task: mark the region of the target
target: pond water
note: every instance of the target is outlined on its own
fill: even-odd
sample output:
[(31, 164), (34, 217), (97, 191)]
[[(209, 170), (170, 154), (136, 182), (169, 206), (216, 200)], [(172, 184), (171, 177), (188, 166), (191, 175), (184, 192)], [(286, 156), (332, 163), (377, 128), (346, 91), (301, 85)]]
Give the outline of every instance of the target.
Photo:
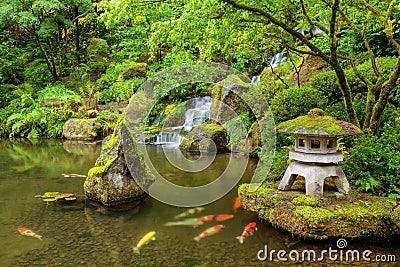
[[(167, 221), (174, 221), (174, 216), (188, 209), (166, 205), (149, 197), (136, 208), (120, 211), (107, 210), (83, 199), (83, 184), (85, 177), (62, 177), (62, 173), (86, 174), (95, 161), (100, 151), (100, 144), (95, 142), (85, 144), (53, 140), (0, 140), (0, 266), (199, 266), (321, 266), (321, 261), (293, 261), (287, 256), (292, 250), (298, 251), (301, 256), (302, 250), (315, 250), (318, 258), (322, 250), (338, 250), (336, 240), (317, 242), (298, 240), (285, 233), (275, 229), (267, 223), (258, 220), (256, 214), (241, 210), (233, 211), (233, 206), (237, 193), (237, 186), (224, 197), (203, 207), (206, 209), (195, 217), (212, 214), (234, 214), (234, 218), (221, 222), (207, 222), (196, 228), (185, 226), (163, 226)], [(203, 175), (192, 173), (184, 173), (177, 171), (161, 155), (160, 146), (148, 146), (147, 149), (152, 161), (160, 173), (176, 184), (191, 186), (211, 182), (226, 166), (231, 154), (219, 154)], [(348, 246), (338, 251), (336, 261), (329, 259), (326, 252), (323, 262), (323, 266), (398, 266), (396, 262), (386, 263), (347, 260), (344, 255), (341, 262), (339, 251), (357, 250), (361, 253), (367, 249), (372, 251), (370, 258), (375, 260), (375, 255), (389, 255), (400, 256), (400, 245), (394, 241), (390, 242), (368, 243), (364, 241), (347, 240)], [(76, 202), (67, 204), (53, 203), (46, 205), (34, 196), (48, 191), (56, 191), (74, 193), (80, 196)], [(259, 251), (266, 247), (270, 250), (286, 250), (287, 262), (279, 261), (275, 252), (272, 260), (261, 261), (256, 257)], [(192, 239), (208, 227), (221, 223), (226, 227), (219, 233), (196, 242)], [(140, 255), (134, 254), (132, 248), (148, 231), (156, 231), (156, 240), (144, 245), (140, 250)], [(235, 237), (241, 234), (245, 225), (251, 222), (256, 222), (259, 230), (240, 244)], [(42, 241), (35, 238), (21, 235), (16, 230), (20, 227), (26, 227), (43, 236)], [(251, 158), (241, 182), (249, 181), (257, 161)], [(238, 163), (247, 161), (244, 156), (234, 155)]]

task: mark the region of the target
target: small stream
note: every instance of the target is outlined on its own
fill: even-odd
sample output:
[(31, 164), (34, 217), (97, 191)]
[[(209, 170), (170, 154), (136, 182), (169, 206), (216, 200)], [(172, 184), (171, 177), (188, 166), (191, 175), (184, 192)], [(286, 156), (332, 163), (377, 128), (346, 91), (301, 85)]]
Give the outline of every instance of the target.
[[(293, 239), (287, 234), (277, 230), (267, 223), (259, 221), (256, 214), (239, 209), (235, 213), (233, 206), (237, 193), (237, 186), (226, 196), (206, 206), (203, 212), (195, 214), (194, 217), (212, 214), (234, 214), (234, 218), (221, 222), (207, 222), (196, 228), (185, 226), (163, 226), (167, 221), (174, 221), (173, 217), (187, 209), (166, 205), (149, 197), (140, 205), (134, 209), (111, 211), (86, 201), (83, 196), (83, 184), (85, 177), (63, 177), (62, 173), (86, 174), (95, 161), (100, 151), (100, 143), (96, 142), (83, 144), (57, 140), (41, 140), (33, 141), (0, 139), (0, 266), (188, 266), (206, 267), (215, 266), (322, 266), (356, 266), (398, 266), (397, 263), (383, 263), (359, 261), (331, 260), (326, 256), (323, 261), (279, 261), (275, 253), (272, 260), (259, 261), (256, 254), (267, 245), (268, 249), (291, 251), (316, 250), (319, 254), (322, 250), (337, 249), (336, 240), (317, 242)], [(227, 165), (231, 156), (240, 162), (246, 158), (240, 155), (218, 154), (213, 162), (204, 173), (186, 173), (176, 170), (162, 155), (161, 146), (146, 146), (147, 151), (153, 163), (164, 177), (177, 184), (188, 186), (195, 186), (210, 182), (222, 172)], [(371, 250), (374, 254), (391, 255), (400, 256), (400, 246), (398, 242), (363, 243), (359, 241), (347, 240), (348, 245), (345, 249)], [(76, 202), (43, 204), (41, 200), (34, 197), (47, 191), (56, 191), (74, 193), (80, 196)], [(208, 227), (221, 223), (226, 227), (219, 233), (196, 242), (192, 239)], [(137, 255), (132, 252), (132, 248), (149, 231), (156, 231), (156, 239), (141, 248), (141, 254)], [(245, 225), (251, 222), (256, 222), (259, 230), (240, 244), (235, 237), (241, 234)], [(43, 240), (20, 235), (16, 229), (20, 227), (26, 227), (43, 236)], [(241, 182), (249, 181), (257, 161), (251, 158)]]

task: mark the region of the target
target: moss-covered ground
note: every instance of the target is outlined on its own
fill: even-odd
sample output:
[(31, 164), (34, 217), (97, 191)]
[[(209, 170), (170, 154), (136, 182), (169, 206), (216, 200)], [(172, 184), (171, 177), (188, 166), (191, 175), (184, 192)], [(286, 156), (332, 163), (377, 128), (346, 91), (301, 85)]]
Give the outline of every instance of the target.
[(324, 190), (324, 197), (320, 198), (312, 198), (305, 195), (304, 184), (304, 180), (297, 179), (290, 191), (281, 191), (277, 189), (279, 182), (269, 182), (265, 183), (254, 192), (248, 192), (249, 184), (244, 184), (239, 187), (239, 195), (243, 207), (248, 210), (257, 212), (260, 218), (269, 222), (275, 227), (288, 232), (294, 236), (321, 240), (333, 237), (356, 238), (372, 238), (377, 239), (394, 237), (400, 233), (400, 210), (397, 206), (395, 200), (364, 193), (353, 191), (348, 195), (343, 195), (336, 193), (333, 181), (327, 178)]

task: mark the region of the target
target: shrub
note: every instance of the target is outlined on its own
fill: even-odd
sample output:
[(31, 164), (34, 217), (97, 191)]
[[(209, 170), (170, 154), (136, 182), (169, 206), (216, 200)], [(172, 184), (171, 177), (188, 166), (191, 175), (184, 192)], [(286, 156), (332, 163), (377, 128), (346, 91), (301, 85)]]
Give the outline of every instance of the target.
[[(314, 88), (321, 92), (328, 98), (329, 102), (334, 103), (341, 101), (343, 97), (339, 88), (336, 75), (334, 71), (328, 71), (315, 74), (310, 79), (306, 84), (306, 85)], [(366, 85), (357, 77), (352, 69), (346, 69), (345, 74), (353, 96), (354, 96), (360, 93), (364, 93), (368, 91)], [(377, 66), (381, 73), (384, 77), (388, 77), (393, 69), (394, 69), (397, 62), (396, 58), (392, 57), (384, 57), (380, 58), (377, 58), (376, 61)], [(375, 84), (377, 78), (371, 67), (371, 63), (368, 61), (356, 67), (361, 74)]]
[(289, 151), (292, 147), (287, 146), (279, 149), (275, 151), (274, 156), (274, 160), (272, 164), (269, 172), (267, 176), (267, 180), (270, 181), (277, 181), (281, 180), (287, 168), (289, 163), (289, 159), (288, 154), (289, 156)]
[(31, 84), (38, 88), (44, 88), (49, 82), (52, 78), (52, 76), (46, 64), (43, 59), (37, 59), (30, 63), (29, 64), (28, 68), (26, 68), (24, 74), (26, 82), (27, 83)]
[(1, 84), (0, 87), (0, 108), (2, 108), (6, 107), (11, 100), (15, 98), (15, 97), (12, 92), (18, 88), (17, 86), (10, 84)]
[[(138, 69), (143, 68), (140, 64), (128, 61), (118, 64), (111, 63), (105, 73), (101, 78), (97, 80), (96, 92), (98, 92), (98, 103), (106, 103), (114, 101), (121, 102), (119, 101), (129, 100), (131, 97), (142, 84), (145, 78), (138, 77), (127, 80), (125, 80), (123, 76), (124, 70), (130, 66), (137, 65)], [(139, 69), (144, 74), (145, 69)]]
[(345, 172), (348, 176), (349, 181), (363, 191), (368, 191), (390, 193), (396, 192), (396, 189), (400, 187), (400, 142), (400, 127), (394, 127), (386, 125), (382, 128), (382, 134), (379, 136), (363, 136), (357, 139), (354, 147), (349, 150), (349, 154), (345, 159), (342, 165)]
[[(65, 122), (71, 117), (76, 115), (70, 106), (70, 101), (74, 101), (76, 103), (80, 103), (81, 101), (80, 97), (73, 92), (67, 89), (61, 84), (57, 84), (51, 85), (40, 91), (35, 95), (27, 84), (25, 87), (25, 92), (20, 93), (19, 90), (14, 91), (16, 94), (19, 93), (19, 98), (15, 99), (4, 111), (4, 116), (2, 119), (2, 127), (4, 127), (1, 132), (2, 135), (8, 135), (11, 137), (21, 136), (19, 137), (36, 137), (40, 136), (55, 137), (60, 137), (62, 133), (62, 128)], [(46, 107), (42, 106), (42, 101), (45, 99), (56, 99), (62, 101), (54, 107)]]
[(271, 110), (274, 116), (275, 123), (277, 124), (284, 121), (293, 119), (299, 116), (307, 114), (309, 110), (317, 107), (323, 109), (326, 107), (327, 102), (325, 96), (320, 92), (316, 89), (308, 87), (291, 87), (284, 90), (276, 95), (271, 104)]

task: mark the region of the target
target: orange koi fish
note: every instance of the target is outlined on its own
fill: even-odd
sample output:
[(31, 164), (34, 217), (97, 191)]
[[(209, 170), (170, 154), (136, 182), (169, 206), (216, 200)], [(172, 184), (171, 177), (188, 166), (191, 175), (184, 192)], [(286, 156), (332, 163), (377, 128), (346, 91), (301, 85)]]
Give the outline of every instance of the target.
[(212, 220), (219, 221), (224, 221), (230, 219), (231, 219), (235, 216), (232, 214), (221, 214), (217, 215), (208, 215), (197, 218), (199, 220), (204, 222), (207, 221), (214, 221)]
[(18, 228), (19, 233), (22, 235), (34, 237), (40, 240), (42, 240), (42, 236), (35, 233), (29, 229), (27, 228)]
[(256, 223), (254, 222), (250, 222), (252, 223), (247, 224), (244, 229), (241, 235), (242, 236), (238, 236), (237, 235), (236, 240), (237, 238), (242, 245), (245, 238), (254, 234), (254, 231), (257, 231)]
[(237, 211), (241, 206), (240, 198), (238, 197), (236, 197), (233, 207), (234, 212), (238, 212)]
[(203, 238), (208, 236), (213, 235), (217, 233), (223, 228), (226, 227), (223, 225), (216, 225), (214, 226), (209, 228), (204, 231), (193, 239), (198, 242), (199, 241)]
[(84, 175), (76, 174), (66, 173), (64, 173), (60, 175), (63, 175), (65, 177), (87, 177)]

